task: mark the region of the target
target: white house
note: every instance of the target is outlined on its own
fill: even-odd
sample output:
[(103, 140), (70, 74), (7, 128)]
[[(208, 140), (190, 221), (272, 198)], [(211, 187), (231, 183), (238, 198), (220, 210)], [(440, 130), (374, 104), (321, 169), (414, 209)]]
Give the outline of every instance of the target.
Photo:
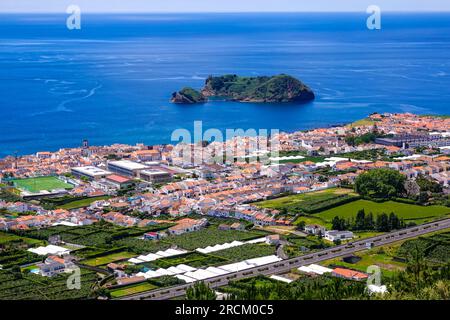
[(326, 231), (325, 234), (324, 238), (327, 240), (332, 241), (332, 242), (338, 240), (346, 240), (351, 239), (355, 236), (354, 235), (351, 231), (344, 231), (332, 230), (328, 230), (330, 231)]
[(57, 256), (50, 256), (45, 259), (44, 263), (42, 263), (38, 264), (39, 269), (42, 276), (51, 277), (57, 274), (64, 272), (68, 266), (68, 262), (63, 258), (61, 258)]

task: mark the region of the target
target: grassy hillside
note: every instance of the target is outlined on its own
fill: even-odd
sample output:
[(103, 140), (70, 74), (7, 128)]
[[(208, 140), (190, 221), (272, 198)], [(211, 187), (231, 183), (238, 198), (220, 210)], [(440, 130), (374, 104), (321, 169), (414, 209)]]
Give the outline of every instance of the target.
[(314, 99), (314, 94), (310, 88), (300, 81), (288, 75), (281, 74), (273, 77), (262, 76), (258, 77), (240, 77), (236, 75), (226, 75), (218, 77), (211, 76), (206, 80), (205, 87), (202, 92), (207, 96), (219, 96), (226, 97), (233, 100), (249, 102), (282, 102), (305, 101)]
[(357, 213), (360, 209), (364, 209), (366, 213), (372, 212), (375, 215), (382, 213), (389, 213), (394, 212), (399, 218), (403, 218), (405, 222), (412, 221), (418, 224), (426, 222), (450, 214), (450, 208), (443, 206), (423, 206), (401, 203), (392, 201), (388, 201), (381, 203), (374, 202), (366, 200), (358, 200), (316, 214), (317, 217), (329, 222), (336, 216), (343, 218), (355, 218)]

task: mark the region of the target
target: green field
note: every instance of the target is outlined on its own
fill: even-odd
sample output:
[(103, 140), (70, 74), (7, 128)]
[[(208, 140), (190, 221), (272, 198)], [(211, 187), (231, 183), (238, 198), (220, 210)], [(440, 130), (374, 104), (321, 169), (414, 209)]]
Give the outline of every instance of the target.
[(286, 209), (290, 213), (296, 213), (313, 211), (318, 210), (323, 206), (331, 205), (329, 203), (338, 203), (357, 196), (351, 189), (335, 188), (313, 192), (291, 195), (279, 198), (254, 203), (257, 207), (280, 210)]
[(4, 245), (10, 242), (14, 242), (18, 243), (19, 242), (23, 242), (31, 246), (33, 246), (44, 245), (45, 241), (29, 238), (20, 236), (13, 234), (2, 232), (0, 232), (0, 245)]
[(81, 269), (81, 288), (76, 290), (67, 289), (67, 280), (71, 275), (68, 273), (63, 273), (50, 278), (28, 273), (23, 274), (19, 274), (6, 270), (0, 270), (0, 300), (66, 300), (85, 299), (92, 296), (92, 286), (98, 279), (97, 273)]
[(368, 267), (374, 265), (378, 266), (382, 271), (382, 275), (390, 276), (396, 271), (405, 269), (406, 263), (394, 260), (395, 256), (396, 249), (398, 245), (390, 246), (368, 250), (356, 254), (354, 255), (361, 258), (361, 260), (355, 263), (348, 263), (343, 261), (342, 258), (331, 259), (321, 263), (322, 265), (333, 268), (334, 267), (339, 266), (356, 270), (367, 272)]
[(154, 269), (161, 268), (167, 268), (181, 264), (185, 264), (193, 267), (198, 268), (221, 264), (224, 264), (228, 261), (224, 258), (204, 254), (196, 252), (191, 252), (186, 254), (177, 256), (162, 258), (148, 263), (144, 263), (143, 265), (150, 268)]
[(68, 210), (81, 208), (83, 207), (87, 207), (92, 203), (96, 201), (109, 199), (111, 197), (107, 196), (102, 196), (98, 197), (94, 197), (78, 200), (70, 202), (67, 203), (58, 207), (59, 208)]
[(376, 121), (372, 120), (369, 118), (365, 118), (356, 121), (346, 126), (350, 127), (367, 126), (371, 125), (375, 125), (376, 123)]
[(210, 253), (212, 255), (223, 258), (236, 262), (254, 258), (276, 254), (276, 247), (271, 245), (263, 244), (246, 244), (244, 245), (230, 248)]
[(324, 220), (324, 219), (317, 217), (317, 214), (312, 214), (310, 215), (300, 216), (295, 220), (294, 225), (298, 225), (301, 222), (305, 222), (305, 225), (314, 224), (320, 225), (325, 227), (329, 229), (330, 227), (331, 229), (331, 223)]
[(123, 260), (131, 258), (136, 256), (136, 254), (124, 251), (120, 252), (114, 253), (107, 255), (93, 258), (82, 261), (83, 264), (91, 266), (99, 266), (109, 264), (109, 263)]
[(330, 259), (320, 264), (329, 267), (340, 266), (366, 272), (369, 265), (376, 265), (380, 267), (384, 276), (390, 276), (396, 271), (405, 269), (408, 263), (395, 258), (401, 258), (406, 259), (410, 253), (414, 254), (417, 249), (422, 252), (424, 259), (428, 262), (440, 264), (448, 263), (450, 259), (450, 248), (449, 250), (450, 234), (449, 229), (444, 230), (409, 240), (403, 240), (377, 248), (361, 251), (354, 255), (362, 259), (355, 263), (349, 263), (345, 262), (340, 258)]
[(112, 298), (118, 298), (138, 293), (153, 290), (157, 288), (159, 288), (158, 287), (148, 282), (144, 282), (136, 285), (132, 285), (113, 290), (110, 292)]
[(366, 200), (358, 200), (319, 213), (314, 215), (316, 217), (323, 220), (328, 223), (336, 216), (343, 218), (355, 218), (357, 213), (360, 209), (364, 209), (366, 213), (372, 212), (375, 216), (383, 212), (388, 214), (394, 212), (399, 218), (403, 218), (407, 222), (414, 222), (418, 224), (424, 223), (450, 214), (450, 208), (443, 206), (422, 206), (391, 201), (387, 201), (382, 203), (378, 203)]
[(72, 185), (64, 182), (60, 180), (57, 177), (49, 176), (47, 177), (40, 177), (23, 179), (19, 179), (13, 180), (14, 186), (20, 189), (28, 191), (32, 193), (39, 192), (45, 190), (50, 191), (56, 189), (72, 189), (73, 187)]
[(169, 243), (175, 244), (180, 247), (187, 250), (193, 250), (197, 248), (203, 248), (209, 246), (231, 242), (235, 240), (244, 241), (266, 236), (267, 233), (259, 231), (249, 231), (227, 230), (218, 230), (216, 226), (211, 226), (195, 232), (185, 233), (181, 235), (167, 237), (162, 241)]
[(423, 236), (404, 242), (397, 251), (397, 255), (404, 258), (408, 258), (410, 254), (414, 254), (417, 250), (421, 253), (426, 260), (433, 263), (446, 263), (450, 262), (450, 232), (446, 232)]

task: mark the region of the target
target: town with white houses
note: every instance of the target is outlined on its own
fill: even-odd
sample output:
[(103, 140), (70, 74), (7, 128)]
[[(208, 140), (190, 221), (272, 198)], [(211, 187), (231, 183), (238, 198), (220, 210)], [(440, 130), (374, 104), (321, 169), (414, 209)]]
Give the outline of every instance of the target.
[[(101, 297), (120, 298), (153, 290), (165, 284), (190, 283), (261, 266), (365, 237), (357, 225), (356, 211), (363, 209), (367, 217), (372, 208), (362, 206), (372, 194), (364, 194), (364, 189), (355, 185), (360, 177), (372, 171), (384, 170), (401, 174), (403, 193), (389, 194), (389, 200), (401, 206), (423, 206), (425, 211), (436, 206), (440, 211), (418, 213), (417, 217), (409, 217), (402, 207), (384, 212), (390, 216), (391, 229), (363, 229), (381, 232), (423, 223), (449, 215), (450, 165), (450, 118), (443, 116), (426, 116), (410, 114), (375, 114), (351, 124), (289, 133), (280, 133), (270, 138), (277, 141), (277, 150), (260, 150), (247, 147), (269, 141), (260, 137), (238, 137), (222, 142), (169, 145), (129, 145), (91, 146), (86, 139), (79, 148), (64, 148), (57, 151), (41, 151), (31, 155), (12, 155), (0, 160), (0, 224), (1, 240), (8, 235), (17, 239), (18, 243), (0, 241), (0, 264), (4, 270), (15, 263), (2, 257), (13, 247), (19, 259), (19, 267), (37, 276), (54, 277), (80, 267), (101, 278)], [(328, 273), (334, 276), (357, 281), (368, 277), (366, 273), (338, 264), (333, 267), (313, 263), (282, 275), (272, 274), (272, 280), (290, 283), (301, 273), (318, 276)], [(361, 202), (361, 207), (355, 208), (354, 216), (346, 221), (337, 209)], [(174, 281), (147, 282), (160, 277)], [(386, 289), (373, 288), (377, 293)], [(127, 287), (140, 289), (126, 291)]]

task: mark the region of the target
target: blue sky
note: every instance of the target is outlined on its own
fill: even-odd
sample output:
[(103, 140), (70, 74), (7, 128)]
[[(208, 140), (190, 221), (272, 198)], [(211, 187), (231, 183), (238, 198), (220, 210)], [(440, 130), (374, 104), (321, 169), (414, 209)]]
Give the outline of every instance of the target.
[(104, 12), (108, 13), (127, 12), (243, 12), (260, 11), (264, 12), (281, 11), (364, 11), (370, 5), (378, 5), (384, 11), (450, 11), (450, 0), (445, 0), (0, 0), (0, 12), (28, 12), (32, 13), (47, 12), (59, 12), (64, 13), (67, 7), (72, 4), (80, 6), (82, 12)]

